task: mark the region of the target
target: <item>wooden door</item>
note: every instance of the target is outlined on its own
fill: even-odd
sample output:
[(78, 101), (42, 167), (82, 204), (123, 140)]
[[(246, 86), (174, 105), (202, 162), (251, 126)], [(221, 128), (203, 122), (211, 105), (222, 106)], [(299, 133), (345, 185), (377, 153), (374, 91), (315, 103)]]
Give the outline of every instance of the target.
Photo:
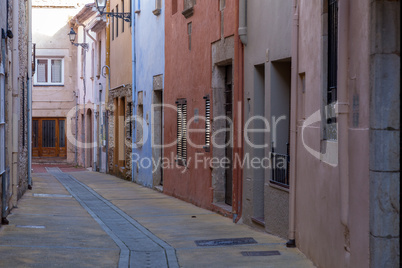
[(33, 157), (66, 157), (66, 139), (65, 122), (65, 118), (34, 118), (32, 128), (32, 153)]

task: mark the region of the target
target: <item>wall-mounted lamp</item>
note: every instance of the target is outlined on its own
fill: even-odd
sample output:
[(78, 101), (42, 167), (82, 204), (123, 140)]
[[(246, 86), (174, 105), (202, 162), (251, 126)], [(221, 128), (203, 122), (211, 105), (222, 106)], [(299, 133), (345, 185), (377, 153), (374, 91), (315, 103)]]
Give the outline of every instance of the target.
[(76, 33), (72, 27), (69, 33), (68, 33), (71, 44), (78, 47), (79, 46), (83, 47), (86, 51), (88, 48), (88, 44), (86, 43), (74, 43), (74, 42), (76, 38)]
[(113, 17), (120, 18), (127, 22), (131, 22), (131, 12), (124, 13), (110, 12), (104, 12), (105, 8), (106, 8), (107, 0), (96, 0), (96, 5), (98, 10), (101, 16), (102, 15), (104, 14), (110, 17)]

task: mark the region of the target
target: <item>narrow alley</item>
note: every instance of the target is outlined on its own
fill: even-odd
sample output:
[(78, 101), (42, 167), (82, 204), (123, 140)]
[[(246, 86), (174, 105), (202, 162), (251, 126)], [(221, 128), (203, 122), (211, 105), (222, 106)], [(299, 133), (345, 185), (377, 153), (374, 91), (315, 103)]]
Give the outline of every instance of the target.
[(34, 165), (33, 181), (35, 186), (31, 192), (25, 194), (9, 217), (10, 221), (0, 232), (0, 262), (3, 267), (19, 267), (28, 265), (32, 267), (63, 267), (163, 267), (314, 267), (311, 262), (297, 249), (285, 247), (285, 240), (251, 228), (245, 225), (233, 225), (230, 219), (158, 192), (117, 178), (113, 176), (62, 165), (43, 165)]

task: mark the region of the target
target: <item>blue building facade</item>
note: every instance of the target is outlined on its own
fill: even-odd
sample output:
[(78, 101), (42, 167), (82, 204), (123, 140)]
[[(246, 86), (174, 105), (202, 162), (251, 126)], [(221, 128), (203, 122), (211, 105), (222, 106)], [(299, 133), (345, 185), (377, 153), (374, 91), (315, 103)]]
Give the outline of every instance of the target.
[(133, 114), (135, 119), (133, 125), (132, 175), (132, 180), (144, 186), (152, 188), (155, 186), (161, 185), (163, 176), (160, 164), (160, 160), (163, 154), (161, 146), (163, 137), (163, 94), (165, 59), (164, 51), (165, 41), (165, 33), (164, 0), (150, 1), (138, 0), (134, 0), (132, 9), (134, 29), (133, 40), (133, 85)]

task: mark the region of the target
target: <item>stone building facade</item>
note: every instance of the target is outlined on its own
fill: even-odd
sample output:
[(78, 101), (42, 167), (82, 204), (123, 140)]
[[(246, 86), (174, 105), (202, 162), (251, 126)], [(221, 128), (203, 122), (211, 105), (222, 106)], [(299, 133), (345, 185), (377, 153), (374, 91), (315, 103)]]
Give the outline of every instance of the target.
[(1, 27), (0, 58), (0, 166), (1, 202), (1, 224), (8, 224), (7, 216), (12, 208), (16, 206), (17, 202), (28, 188), (28, 120), (28, 92), (32, 83), (31, 77), (28, 77), (28, 68), (31, 68), (31, 60), (28, 55), (32, 48), (28, 46), (28, 37), (30, 32), (29, 23), (30, 18), (29, 13), (30, 8), (27, 1), (2, 1), (0, 4), (0, 29)]

